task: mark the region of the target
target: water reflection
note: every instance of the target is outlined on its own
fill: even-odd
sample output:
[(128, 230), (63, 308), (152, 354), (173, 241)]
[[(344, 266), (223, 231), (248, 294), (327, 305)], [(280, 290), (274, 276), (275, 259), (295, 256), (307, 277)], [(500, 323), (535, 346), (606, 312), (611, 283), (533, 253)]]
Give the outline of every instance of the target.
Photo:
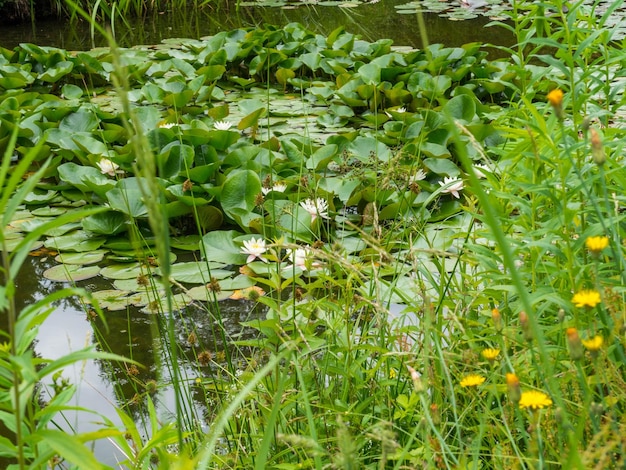
[[(321, 7), (305, 6), (294, 9), (282, 9), (265, 7), (219, 8), (196, 11), (177, 11), (175, 15), (168, 12), (155, 12), (143, 18), (131, 19), (127, 25), (119, 21), (113, 25), (118, 43), (125, 47), (140, 44), (157, 44), (168, 38), (198, 38), (234, 28), (268, 24), (283, 25), (296, 21), (319, 34), (327, 34), (340, 26), (370, 41), (385, 38), (393, 39), (395, 44), (416, 47), (423, 46), (415, 15), (398, 14), (394, 6), (406, 3), (405, 0), (387, 0), (383, 2), (364, 4), (354, 8)], [(35, 24), (9, 25), (0, 28), (0, 46), (12, 48), (23, 42), (59, 47), (69, 50), (86, 50), (96, 46), (106, 45), (104, 39), (98, 34), (92, 42), (89, 25), (82, 20), (69, 26), (57, 20), (42, 20)], [(475, 41), (498, 44), (512, 44), (513, 39), (509, 32), (501, 28), (485, 28), (490, 19), (482, 17), (472, 20), (451, 22), (433, 13), (424, 13), (429, 43), (441, 43), (447, 46), (456, 46)]]
[[(42, 326), (37, 341), (33, 346), (37, 356), (52, 360), (92, 344), (98, 349), (130, 358), (139, 363), (138, 367), (120, 362), (102, 361), (91, 361), (64, 368), (63, 377), (76, 386), (76, 395), (70, 405), (92, 410), (65, 412), (57, 424), (70, 432), (89, 432), (101, 428), (102, 415), (118, 426), (123, 424), (116, 411), (117, 406), (134, 419), (139, 428), (149, 430), (146, 402), (148, 395), (152, 398), (160, 418), (166, 423), (175, 417), (176, 399), (171, 383), (174, 375), (171, 364), (172, 346), (167, 338), (167, 318), (161, 315), (147, 314), (135, 309), (118, 312), (105, 311), (106, 325), (101, 319), (89, 320), (86, 306), (75, 296), (56, 303), (52, 312)], [(234, 347), (233, 340), (251, 338), (255, 331), (241, 327), (241, 323), (263, 315), (251, 303), (239, 301), (225, 301), (216, 306), (192, 306), (173, 315), (174, 340), (179, 362), (177, 372), (178, 380), (186, 384), (182, 389), (185, 413), (188, 423), (201, 427), (211, 418), (223, 398), (216, 385), (216, 393), (209, 394), (206, 389), (196, 384), (197, 379), (218, 385), (223, 377), (245, 368), (246, 363), (253, 353), (251, 349)], [(52, 259), (29, 257), (25, 262), (18, 281), (17, 305), (20, 309), (65, 286), (45, 279), (42, 272), (56, 263)], [(98, 441), (96, 445), (97, 456), (104, 464), (115, 465), (122, 457), (112, 442)], [(82, 283), (91, 290), (111, 288), (111, 280), (97, 278)], [(47, 401), (55, 394), (49, 382), (41, 386), (41, 400)], [(0, 325), (5, 331), (7, 325)]]

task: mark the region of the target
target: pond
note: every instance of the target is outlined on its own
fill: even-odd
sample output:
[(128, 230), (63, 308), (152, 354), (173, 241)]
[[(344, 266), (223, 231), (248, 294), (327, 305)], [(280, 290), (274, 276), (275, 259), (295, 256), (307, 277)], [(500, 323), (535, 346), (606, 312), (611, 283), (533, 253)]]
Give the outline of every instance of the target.
[[(214, 34), (219, 31), (258, 24), (269, 24), (282, 25), (292, 22), (299, 22), (309, 29), (325, 35), (340, 26), (370, 42), (384, 37), (392, 39), (396, 45), (421, 47), (422, 43), (415, 13), (399, 14), (397, 7), (407, 3), (403, 0), (386, 0), (382, 2), (366, 4), (353, 8), (309, 5), (291, 9), (260, 7), (246, 7), (225, 9), (178, 12), (174, 15), (167, 13), (154, 13), (144, 18), (130, 19), (128, 25), (118, 22), (115, 26), (116, 39), (122, 47), (140, 44), (157, 44), (167, 38), (198, 38)], [(39, 21), (35, 24), (3, 25), (0, 29), (0, 47), (11, 48), (25, 42), (41, 45), (59, 47), (68, 50), (84, 50), (93, 47), (106, 45), (105, 40), (98, 35), (92, 42), (89, 25), (83, 21), (67, 25), (55, 19)], [(452, 21), (433, 12), (426, 12), (424, 16), (429, 42), (457, 46), (474, 41), (486, 44), (509, 44), (513, 41), (500, 27), (484, 27), (491, 21), (490, 17), (479, 15), (470, 20)]]
[[(86, 363), (64, 372), (64, 378), (77, 385), (75, 405), (87, 407), (119, 424), (114, 408), (121, 407), (138, 421), (146, 421), (142, 405), (134, 398), (158, 379), (168, 382), (173, 374), (162, 363), (169, 363), (161, 357), (169, 348), (160, 343), (162, 326), (158, 324), (157, 317), (133, 308), (107, 312), (108, 332), (100, 321), (87, 318), (84, 305), (68, 300), (58, 304), (44, 325), (34, 349), (43, 357), (55, 358), (89, 344), (97, 344), (103, 349), (137, 360), (145, 367), (134, 371), (120, 364)], [(116, 36), (121, 45), (156, 44), (168, 38), (180, 37), (199, 38), (227, 29), (254, 24), (284, 24), (296, 21), (315, 31), (326, 34), (341, 26), (369, 40), (391, 37), (396, 45), (419, 47), (421, 43), (415, 15), (399, 15), (393, 6), (405, 3), (400, 1), (384, 1), (346, 9), (322, 6), (288, 9), (243, 7), (237, 11), (200, 12), (174, 16), (160, 14), (132, 22), (128, 27), (116, 24)], [(176, 317), (176, 340), (186, 355), (181, 358), (179, 374), (182, 380), (193, 381), (202, 374), (219, 374), (222, 369), (242, 370), (237, 360), (250, 354), (227, 345), (231, 340), (249, 337), (250, 332), (240, 327), (241, 323), (259, 315), (248, 301), (227, 300), (220, 303), (219, 315), (209, 309), (186, 309), (183, 316)], [(0, 45), (8, 49), (25, 42), (60, 47), (69, 50), (80, 50), (102, 45), (102, 39), (97, 38), (92, 42), (88, 26), (82, 23), (75, 24), (70, 28), (56, 21), (40, 21), (36, 25), (4, 26), (0, 32)], [(453, 22), (430, 12), (425, 17), (430, 42), (454, 46), (469, 42), (500, 43), (507, 42), (502, 29), (484, 27), (490, 20), (486, 18)], [(54, 265), (53, 254), (43, 253), (41, 257), (30, 257), (25, 265), (18, 287), (20, 308), (60, 288), (60, 284), (46, 280), (42, 272)], [(66, 422), (57, 424), (60, 428), (81, 432), (98, 428), (99, 417), (78, 410), (74, 416), (66, 415)], [(175, 407), (175, 398), (170, 388), (160, 386), (154, 396), (161, 417), (167, 421)], [(112, 444), (100, 443), (96, 453), (101, 462), (114, 466), (119, 458)], [(196, 408), (188, 411), (200, 423), (213, 411), (206, 409), (207, 398), (198, 396), (198, 400), (191, 400)], [(78, 283), (92, 291), (110, 288), (112, 281), (104, 277)], [(217, 340), (214, 332), (218, 316), (226, 334), (227, 343)], [(199, 353), (210, 353), (209, 365), (199, 362)], [(45, 401), (46, 389), (52, 384), (44, 384), (43, 397)], [(203, 350), (195, 348), (201, 343)]]

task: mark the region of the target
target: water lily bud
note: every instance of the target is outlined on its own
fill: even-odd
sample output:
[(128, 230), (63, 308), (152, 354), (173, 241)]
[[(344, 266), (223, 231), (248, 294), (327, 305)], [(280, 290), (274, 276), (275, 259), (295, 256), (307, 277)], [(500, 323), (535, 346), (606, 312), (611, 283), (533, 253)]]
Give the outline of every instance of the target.
[(584, 355), (583, 345), (576, 329), (577, 328), (567, 328), (566, 333), (568, 346), (570, 357), (573, 361), (577, 361), (581, 359)]
[(525, 311), (521, 311), (519, 316), (520, 324), (525, 341), (526, 340), (530, 342), (533, 338), (533, 334), (532, 330), (528, 316)]
[(597, 131), (593, 128), (590, 129), (591, 138), (591, 142), (592, 156), (593, 160), (598, 166), (602, 166), (606, 162), (606, 157), (603, 146), (602, 141)]

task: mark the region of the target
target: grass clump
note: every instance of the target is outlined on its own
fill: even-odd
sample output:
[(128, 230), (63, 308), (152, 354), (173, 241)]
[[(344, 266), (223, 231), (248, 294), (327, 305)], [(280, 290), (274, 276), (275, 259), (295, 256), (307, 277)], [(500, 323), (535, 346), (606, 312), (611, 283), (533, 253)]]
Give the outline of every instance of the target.
[[(446, 49), (435, 45), (400, 55), (385, 40), (370, 45), (339, 29), (325, 39), (297, 25), (220, 34), (205, 43), (194, 42), (145, 68), (143, 52), (111, 52), (122, 101), (119, 115), (86, 105), (67, 105), (60, 125), (47, 135), (54, 158), (42, 164), (68, 196), (78, 193), (96, 207), (106, 200), (106, 216), (94, 214), (81, 228), (89, 239), (129, 232), (139, 244), (153, 240), (156, 267), (141, 263), (141, 286), (157, 290), (155, 335), (164, 346), (165, 375), (135, 392), (145, 405), (145, 438), (131, 415), (119, 410), (127, 435), (113, 434), (127, 467), (260, 468), (618, 468), (624, 465), (624, 228), (622, 212), (626, 175), (621, 154), (624, 129), (619, 114), (619, 47), (588, 27), (592, 10), (556, 8), (555, 12), (516, 3), (512, 25), (520, 40), (509, 61), (488, 62), (479, 46)], [(262, 309), (242, 323), (256, 334), (231, 338), (221, 300), (225, 291)], [(14, 82), (26, 87), (37, 80), (64, 83), (63, 92), (82, 97), (82, 90), (61, 72), (67, 60), (57, 61), (36, 78), (12, 68)], [(300, 132), (292, 132), (273, 107), (290, 86), (298, 106), (325, 109), (305, 114)], [(183, 226), (198, 259), (183, 266), (169, 257)], [(175, 301), (193, 297), (213, 331), (208, 337)], [(172, 419), (160, 421), (153, 399), (156, 390), (175, 390)], [(85, 56), (71, 63), (95, 84), (108, 76)], [(18, 104), (38, 106), (19, 96), (5, 97), (3, 113), (12, 116)], [(16, 53), (35, 61), (48, 52), (32, 47)], [(337, 133), (322, 142), (313, 135), (321, 127)], [(62, 138), (69, 129), (81, 132), (71, 147)], [(19, 448), (15, 451), (21, 468), (32, 459)], [(19, 133), (14, 133), (4, 159), (9, 159)], [(228, 101), (238, 87), (251, 94)], [(71, 463), (77, 456), (55, 447)], [(29, 147), (28, 133), (22, 133), (22, 146)], [(87, 141), (99, 154), (84, 151)], [(36, 189), (28, 181), (22, 193)], [(16, 378), (5, 389), (17, 389)]]

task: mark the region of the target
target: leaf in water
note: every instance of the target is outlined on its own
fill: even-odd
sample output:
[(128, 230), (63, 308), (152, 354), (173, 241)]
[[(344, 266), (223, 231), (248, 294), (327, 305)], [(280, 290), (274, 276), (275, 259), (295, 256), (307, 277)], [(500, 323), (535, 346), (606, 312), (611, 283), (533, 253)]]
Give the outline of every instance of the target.
[(58, 263), (76, 265), (88, 265), (98, 263), (102, 261), (107, 251), (103, 250), (97, 250), (87, 253), (64, 253), (57, 255), (55, 259)]
[(131, 299), (128, 297), (132, 292), (121, 290), (110, 289), (95, 292), (91, 295), (97, 300), (99, 306), (103, 309), (106, 309), (112, 311), (117, 311), (124, 310), (131, 305)]
[[(178, 282), (191, 284), (208, 283), (212, 278), (221, 279), (231, 276), (234, 272), (218, 268), (224, 266), (220, 263), (194, 262), (184, 262), (172, 265), (170, 269), (170, 276)], [(156, 271), (158, 274), (159, 270)]]
[(95, 266), (67, 265), (64, 264), (55, 266), (44, 271), (43, 276), (47, 279), (58, 282), (74, 282), (89, 279), (97, 276), (100, 272), (100, 266)]
[(123, 264), (115, 264), (102, 268), (100, 274), (104, 277), (111, 279), (130, 279), (137, 278), (138, 276), (147, 274), (146, 268), (138, 263), (134, 263), (130, 264), (127, 263)]
[(198, 286), (190, 289), (186, 292), (193, 300), (206, 302), (221, 301), (229, 298), (230, 295), (232, 295), (232, 291), (227, 290), (223, 290), (215, 293), (210, 290), (205, 286)]
[(236, 237), (242, 236), (240, 232), (232, 231), (214, 231), (207, 234), (202, 238), (203, 248), (203, 255), (208, 261), (219, 262), (226, 264), (243, 265), (247, 256), (241, 252), (241, 247), (233, 241)]
[(243, 227), (249, 227), (249, 222), (261, 216), (253, 212), (256, 206), (256, 201), (258, 196), (261, 192), (261, 182), (257, 173), (251, 170), (242, 170), (229, 173), (222, 187), (222, 191), (220, 195), (220, 200), (224, 213), (239, 223)]
[(44, 245), (48, 248), (55, 249), (61, 252), (69, 251), (72, 252), (86, 252), (96, 250), (105, 243), (106, 239), (102, 238), (97, 238), (92, 236), (83, 230), (78, 230), (69, 234), (56, 237), (51, 237), (44, 242)]
[(143, 195), (139, 189), (124, 189), (117, 187), (107, 192), (106, 196), (112, 209), (117, 210), (133, 218), (140, 218), (147, 217), (148, 213), (148, 210), (142, 199)]
[(117, 234), (126, 230), (127, 217), (123, 214), (113, 211), (108, 211), (92, 215), (89, 216), (82, 221), (82, 226), (84, 229), (94, 233), (105, 235), (112, 235)]

